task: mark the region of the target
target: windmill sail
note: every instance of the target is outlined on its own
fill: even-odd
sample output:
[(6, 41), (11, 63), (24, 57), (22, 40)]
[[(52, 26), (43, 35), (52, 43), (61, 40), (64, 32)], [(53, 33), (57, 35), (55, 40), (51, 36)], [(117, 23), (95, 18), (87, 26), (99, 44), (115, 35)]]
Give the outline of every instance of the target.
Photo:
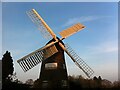
[(63, 30), (63, 31), (59, 33), (62, 37), (63, 38), (65, 38), (72, 35), (73, 34), (85, 28), (86, 27), (79, 23), (77, 24), (76, 24), (69, 28), (65, 30)]
[(54, 54), (58, 52), (58, 51), (55, 45), (50, 46), (48, 47), (49, 46), (45, 47), (47, 46), (41, 48), (37, 50), (22, 58), (17, 61), (23, 70), (25, 72), (32, 68), (41, 62), (41, 61), (46, 59)]
[(42, 36), (47, 39), (52, 39), (51, 33), (47, 31), (52, 29), (50, 29), (50, 28), (45, 22), (39, 14), (33, 9), (29, 11), (27, 11), (27, 13), (28, 15), (33, 22), (34, 23), (35, 23), (40, 31)]
[(94, 72), (82, 59), (78, 56), (68, 44), (65, 45), (66, 49), (65, 52), (66, 50), (66, 52), (71, 58), (80, 69), (82, 69), (83, 72), (90, 78)]

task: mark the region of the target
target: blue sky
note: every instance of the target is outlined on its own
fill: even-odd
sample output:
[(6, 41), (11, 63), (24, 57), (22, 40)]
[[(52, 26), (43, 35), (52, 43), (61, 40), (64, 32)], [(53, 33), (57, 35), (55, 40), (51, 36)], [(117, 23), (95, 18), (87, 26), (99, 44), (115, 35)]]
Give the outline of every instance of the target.
[[(40, 0), (40, 2), (118, 2), (120, 0), (73, 0), (75, 1), (71, 0), (56, 0), (58, 1), (54, 0)], [(31, 0), (16, 0), (18, 1), (14, 0), (0, 0), (3, 2), (29, 2), (27, 1), (32, 2), (38, 2), (38, 0), (33, 0), (35, 1)]]
[(1, 12), (0, 17), (0, 21), (1, 19), (0, 24), (0, 60), (2, 56), (2, 3), (0, 3), (0, 14)]
[[(30, 78), (34, 79), (34, 80), (38, 78), (39, 76), (40, 68), (40, 64), (26, 73), (24, 73), (16, 61), (22, 57), (41, 47), (47, 43), (48, 41), (41, 36), (40, 32), (37, 28), (32, 22), (29, 18), (26, 13), (26, 11), (30, 10), (33, 8), (37, 10), (38, 12), (52, 29), (56, 34), (58, 36), (59, 36), (59, 32), (79, 22), (85, 25), (86, 27), (85, 29), (72, 36), (71, 36), (64, 40), (64, 42), (69, 44), (76, 52), (95, 72), (96, 73), (92, 76), (100, 76), (109, 80), (113, 81), (118, 79), (118, 57), (117, 53), (118, 49), (118, 10), (117, 2), (107, 3), (81, 3), (83, 2), (77, 3), (37, 3), (22, 3), (18, 2), (20, 3), (3, 3), (2, 6), (2, 16), (3, 22), (2, 20), (3, 40), (3, 54), (7, 50), (11, 52), (14, 62), (15, 72), (17, 73), (17, 77), (21, 80), (24, 81)], [(82, 71), (77, 68), (70, 58), (66, 55), (66, 63), (68, 67), (68, 74), (73, 75), (82, 75), (86, 77)]]

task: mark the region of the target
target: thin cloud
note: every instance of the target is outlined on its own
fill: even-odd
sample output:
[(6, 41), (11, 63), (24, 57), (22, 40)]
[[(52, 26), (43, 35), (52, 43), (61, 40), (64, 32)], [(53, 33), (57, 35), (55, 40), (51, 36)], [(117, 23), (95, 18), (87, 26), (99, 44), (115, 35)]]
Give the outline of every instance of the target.
[(68, 21), (62, 26), (69, 26), (75, 24), (79, 22), (84, 23), (82, 22), (87, 22), (96, 20), (109, 17), (111, 16), (82, 16), (80, 17), (76, 17), (68, 19)]
[[(99, 76), (98, 75), (102, 76), (103, 80), (104, 78), (109, 80), (113, 82), (113, 81), (118, 80), (118, 65), (117, 61), (113, 60), (113, 62), (109, 62), (109, 61), (105, 63), (99, 64), (98, 64), (95, 66), (94, 67), (95, 75)], [(105, 66), (105, 67), (104, 68), (104, 66)], [(112, 71), (112, 72), (111, 73), (111, 71)]]
[[(92, 54), (105, 53), (113, 53), (118, 51), (118, 49), (117, 42), (113, 41), (115, 42), (110, 41), (112, 42), (109, 41), (108, 42), (104, 42), (100, 44), (94, 46), (88, 47), (86, 48), (90, 50), (90, 52), (94, 53)], [(96, 53), (96, 51), (97, 51), (97, 52)]]

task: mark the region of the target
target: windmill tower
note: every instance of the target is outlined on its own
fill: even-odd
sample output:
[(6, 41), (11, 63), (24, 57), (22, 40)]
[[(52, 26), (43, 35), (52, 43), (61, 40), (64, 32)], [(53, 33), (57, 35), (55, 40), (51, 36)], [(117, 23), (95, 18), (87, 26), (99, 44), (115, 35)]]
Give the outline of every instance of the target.
[(90, 78), (90, 76), (95, 72), (79, 57), (69, 45), (63, 43), (62, 40), (66, 38), (79, 31), (80, 31), (86, 27), (79, 23), (74, 25), (71, 27), (59, 33), (62, 37), (63, 38), (59, 39), (49, 26), (48, 26), (42, 18), (36, 11), (37, 10), (33, 9), (27, 12), (28, 15), (31, 19), (38, 27), (42, 34), (45, 38), (52, 38), (45, 46), (25, 56), (17, 61), (23, 70), (25, 72), (29, 70), (41, 62), (42, 62), (40, 76), (39, 80), (40, 82), (40, 87), (43, 88), (68, 88), (68, 83), (67, 72), (65, 60), (64, 56), (64, 52), (66, 52), (68, 55), (79, 68)]

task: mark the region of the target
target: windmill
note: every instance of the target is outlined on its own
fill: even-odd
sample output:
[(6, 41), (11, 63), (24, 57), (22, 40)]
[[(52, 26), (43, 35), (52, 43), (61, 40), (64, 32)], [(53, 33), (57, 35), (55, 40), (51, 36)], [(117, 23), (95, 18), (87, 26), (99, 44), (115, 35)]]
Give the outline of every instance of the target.
[(59, 33), (62, 37), (63, 38), (58, 38), (56, 35), (37, 12), (35, 9), (33, 9), (27, 12), (28, 15), (31, 19), (38, 27), (44, 37), (48, 39), (51, 39), (46, 45), (39, 49), (29, 54), (18, 60), (17, 61), (23, 70), (25, 72), (26, 72), (31, 69), (35, 66), (41, 62), (42, 62), (41, 66), (40, 79), (40, 87), (43, 88), (48, 88), (53, 87), (51, 88), (59, 87), (66, 88), (68, 87), (68, 83), (67, 72), (65, 60), (64, 56), (64, 52), (68, 53), (67, 54), (80, 69), (90, 78), (91, 76), (94, 72), (84, 61), (80, 58), (68, 44), (65, 44), (61, 41), (63, 40), (77, 32), (80, 31), (85, 28), (85, 26), (79, 23), (76, 24)]

